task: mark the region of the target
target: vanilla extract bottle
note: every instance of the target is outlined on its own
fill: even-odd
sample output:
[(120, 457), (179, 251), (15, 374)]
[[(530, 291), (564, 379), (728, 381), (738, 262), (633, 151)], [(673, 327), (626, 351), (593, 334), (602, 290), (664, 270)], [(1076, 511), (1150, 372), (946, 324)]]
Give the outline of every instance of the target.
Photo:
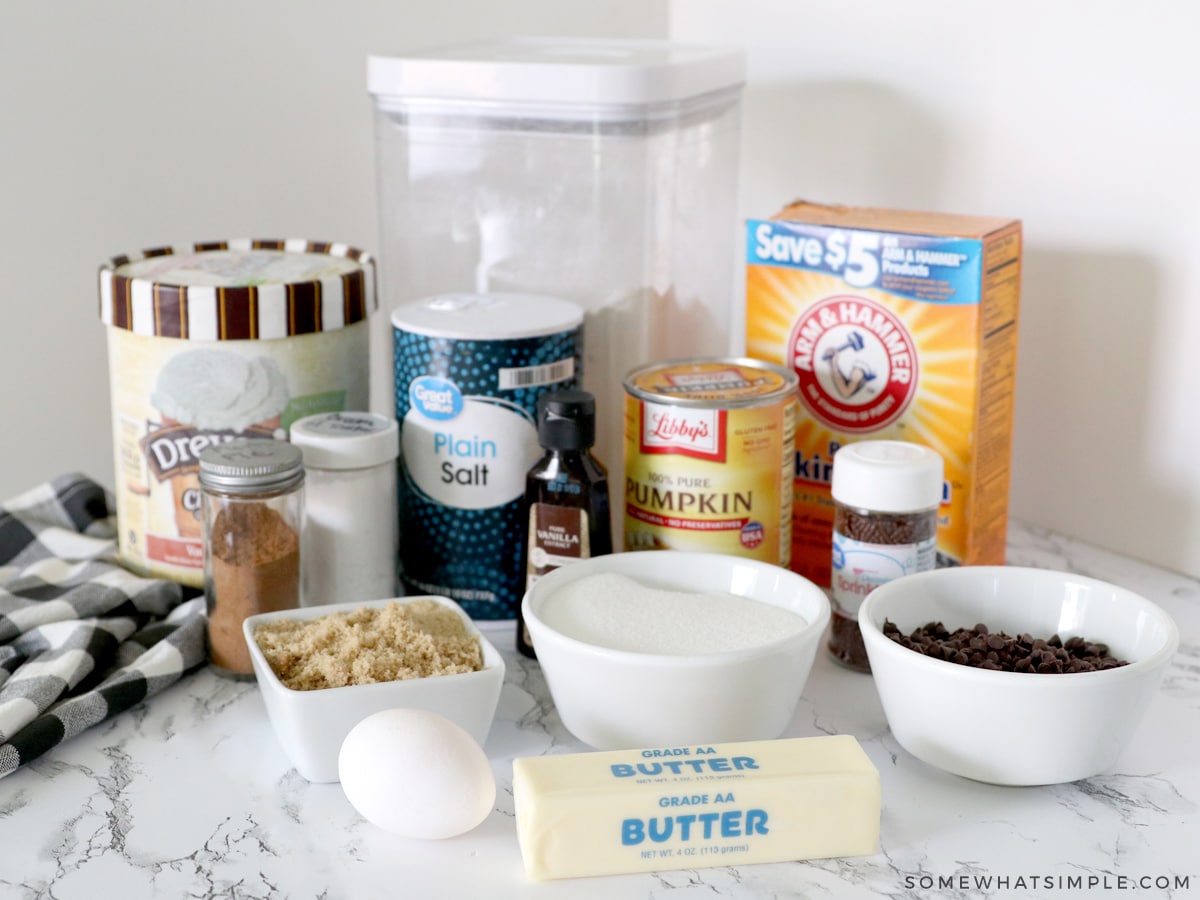
[[(538, 441), (546, 453), (527, 473), (524, 507), (522, 551), (526, 592), (541, 577), (559, 567), (612, 552), (609, 503), (606, 468), (590, 453), (595, 441), (595, 401), (592, 394), (579, 390), (564, 390), (545, 394), (538, 399)], [(527, 657), (537, 658), (521, 613), (518, 607), (516, 637), (517, 649)]]

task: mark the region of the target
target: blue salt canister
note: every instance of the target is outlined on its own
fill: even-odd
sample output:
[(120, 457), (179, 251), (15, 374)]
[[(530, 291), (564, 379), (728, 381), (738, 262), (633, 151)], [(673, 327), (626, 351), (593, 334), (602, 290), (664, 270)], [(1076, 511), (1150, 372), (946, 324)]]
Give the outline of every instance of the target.
[(579, 386), (581, 377), (583, 309), (570, 302), (537, 295), (492, 293), (441, 295), (399, 307), (393, 313), (396, 415), (400, 428), (401, 476), (399, 488), (400, 578), (407, 594), (437, 594), (454, 598), (473, 619), (512, 619), (523, 594), (520, 552), (521, 509), (527, 471), (541, 455), (536, 429), (536, 403), (542, 393)]

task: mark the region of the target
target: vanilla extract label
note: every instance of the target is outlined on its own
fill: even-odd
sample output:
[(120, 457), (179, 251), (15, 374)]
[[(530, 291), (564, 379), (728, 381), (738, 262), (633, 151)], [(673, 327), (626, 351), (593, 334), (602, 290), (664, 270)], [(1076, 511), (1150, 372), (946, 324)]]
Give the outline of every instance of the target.
[(590, 556), (588, 519), (586, 510), (539, 502), (531, 505), (529, 520), (527, 577), (530, 583), (553, 570)]

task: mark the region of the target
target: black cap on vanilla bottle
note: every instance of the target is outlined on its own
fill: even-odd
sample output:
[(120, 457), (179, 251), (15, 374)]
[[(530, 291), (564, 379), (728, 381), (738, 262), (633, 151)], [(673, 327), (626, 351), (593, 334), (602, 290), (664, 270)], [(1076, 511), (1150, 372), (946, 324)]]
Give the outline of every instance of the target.
[(592, 447), (595, 441), (595, 400), (591, 393), (580, 390), (563, 390), (544, 394), (538, 400), (538, 441), (544, 448), (561, 451), (583, 450)]

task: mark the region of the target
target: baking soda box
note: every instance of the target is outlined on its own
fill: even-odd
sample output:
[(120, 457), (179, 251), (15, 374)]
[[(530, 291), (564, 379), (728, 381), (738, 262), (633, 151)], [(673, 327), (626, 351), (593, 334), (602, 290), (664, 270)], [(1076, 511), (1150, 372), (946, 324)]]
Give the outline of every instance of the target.
[(821, 205), (798, 201), (769, 220), (750, 220), (747, 232), (747, 355), (788, 366), (798, 374), (801, 409), (796, 432), (792, 569), (822, 586), (830, 584), (833, 506), (829, 487), (833, 455), (840, 446), (861, 439), (896, 439), (927, 445), (942, 454), (946, 470), (938, 533), (938, 565), (1003, 564), (1005, 556), (1022, 239), (1020, 220)]

